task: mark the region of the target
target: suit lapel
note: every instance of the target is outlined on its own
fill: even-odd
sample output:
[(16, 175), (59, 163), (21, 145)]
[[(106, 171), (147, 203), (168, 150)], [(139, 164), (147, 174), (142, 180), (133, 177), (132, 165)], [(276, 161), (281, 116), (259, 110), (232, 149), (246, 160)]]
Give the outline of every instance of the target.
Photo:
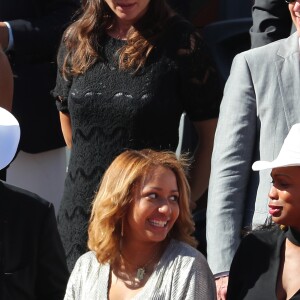
[(287, 39), (282, 42), (277, 53), (277, 60), (275, 61), (276, 69), (282, 102), (285, 114), (288, 127), (290, 129), (293, 124), (300, 122), (300, 59), (298, 35), (295, 33)]

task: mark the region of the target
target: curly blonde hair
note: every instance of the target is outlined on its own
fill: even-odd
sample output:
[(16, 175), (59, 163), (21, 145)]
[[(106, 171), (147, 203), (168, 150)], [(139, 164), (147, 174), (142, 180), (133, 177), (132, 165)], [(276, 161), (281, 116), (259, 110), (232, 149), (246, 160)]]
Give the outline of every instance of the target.
[[(115, 19), (114, 14), (104, 0), (88, 0), (83, 3), (82, 11), (77, 21), (70, 25), (65, 32), (63, 39), (66, 47), (66, 53), (61, 72), (66, 78), (70, 75), (72, 76), (82, 74), (98, 60), (104, 60), (101, 55), (103, 39), (106, 31), (114, 25)], [(155, 45), (155, 42), (164, 30), (165, 25), (170, 16), (174, 13), (165, 0), (151, 0), (147, 11), (143, 17), (130, 29), (127, 35), (127, 42), (119, 51), (119, 65), (120, 69), (133, 69), (137, 70), (144, 65)]]
[(177, 182), (179, 194), (179, 215), (168, 235), (171, 238), (183, 241), (195, 247), (198, 244), (192, 234), (194, 231), (194, 224), (189, 206), (190, 194), (190, 190), (186, 174), (189, 164), (187, 159), (183, 157), (177, 158), (173, 152), (167, 151), (157, 151), (146, 149), (141, 151), (132, 150), (128, 150), (119, 155), (112, 163), (103, 176), (99, 190), (93, 202), (92, 210), (88, 232), (88, 246), (90, 250), (95, 251), (97, 258), (100, 263), (104, 263), (108, 262), (112, 263), (120, 256), (120, 245), (122, 226), (122, 220), (126, 215), (132, 200), (133, 187), (141, 180), (143, 180), (152, 169), (161, 166), (170, 169), (175, 174)]

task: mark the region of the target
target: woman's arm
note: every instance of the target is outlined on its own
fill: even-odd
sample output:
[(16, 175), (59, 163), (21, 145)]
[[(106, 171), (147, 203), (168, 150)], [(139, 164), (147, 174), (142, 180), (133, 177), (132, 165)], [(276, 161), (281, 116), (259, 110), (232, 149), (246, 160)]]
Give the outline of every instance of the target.
[(0, 46), (0, 105), (1, 107), (7, 109), (5, 110), (11, 111), (12, 106), (13, 90), (13, 76), (9, 61), (8, 61), (7, 57), (3, 51), (1, 45)]
[(71, 149), (72, 145), (72, 132), (70, 115), (66, 113), (59, 112), (61, 125), (62, 130), (64, 138), (65, 141), (68, 148)]
[(211, 157), (213, 145), (215, 131), (217, 123), (217, 118), (207, 120), (203, 121), (193, 122), (195, 128), (198, 136), (198, 144), (194, 154), (194, 162), (192, 166), (191, 173), (191, 178), (190, 182), (191, 188), (191, 199), (193, 203), (197, 201), (204, 193), (207, 189), (210, 175)]

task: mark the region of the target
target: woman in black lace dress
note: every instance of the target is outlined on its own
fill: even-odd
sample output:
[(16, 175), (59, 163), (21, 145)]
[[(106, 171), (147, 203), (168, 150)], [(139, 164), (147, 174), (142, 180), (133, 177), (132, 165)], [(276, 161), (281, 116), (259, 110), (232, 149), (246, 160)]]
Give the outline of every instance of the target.
[(58, 57), (59, 69), (57, 83), (53, 93), (57, 100), (64, 135), (67, 145), (72, 149), (64, 193), (58, 217), (59, 229), (66, 252), (69, 269), (71, 270), (77, 258), (86, 251), (87, 229), (91, 202), (103, 173), (115, 157), (126, 149), (139, 149), (148, 148), (166, 150), (175, 150), (178, 143), (178, 128), (181, 115), (185, 111), (192, 121), (199, 136), (200, 147), (196, 149), (194, 165), (191, 172), (192, 201), (198, 199), (207, 187), (210, 169), (210, 156), (221, 94), (219, 88), (217, 75), (212, 65), (203, 41), (192, 25), (174, 13), (164, 0), (90, 0), (85, 3), (80, 18), (66, 30)]

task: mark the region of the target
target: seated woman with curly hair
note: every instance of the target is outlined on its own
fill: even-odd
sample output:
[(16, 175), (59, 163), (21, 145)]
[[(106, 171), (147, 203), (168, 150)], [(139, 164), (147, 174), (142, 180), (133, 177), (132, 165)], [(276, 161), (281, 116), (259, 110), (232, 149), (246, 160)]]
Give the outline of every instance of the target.
[(185, 173), (188, 163), (185, 159), (177, 159), (173, 152), (160, 152), (148, 149), (139, 151), (133, 150), (125, 151), (116, 158), (105, 173), (98, 192), (94, 200), (88, 233), (89, 233), (88, 246), (91, 251), (83, 255), (79, 258), (71, 275), (68, 285), (65, 299), (111, 299), (200, 299), (206, 300), (215, 299), (215, 288), (212, 274), (203, 255), (195, 249), (196, 241), (192, 235), (194, 227), (189, 207), (190, 195), (190, 190)]

